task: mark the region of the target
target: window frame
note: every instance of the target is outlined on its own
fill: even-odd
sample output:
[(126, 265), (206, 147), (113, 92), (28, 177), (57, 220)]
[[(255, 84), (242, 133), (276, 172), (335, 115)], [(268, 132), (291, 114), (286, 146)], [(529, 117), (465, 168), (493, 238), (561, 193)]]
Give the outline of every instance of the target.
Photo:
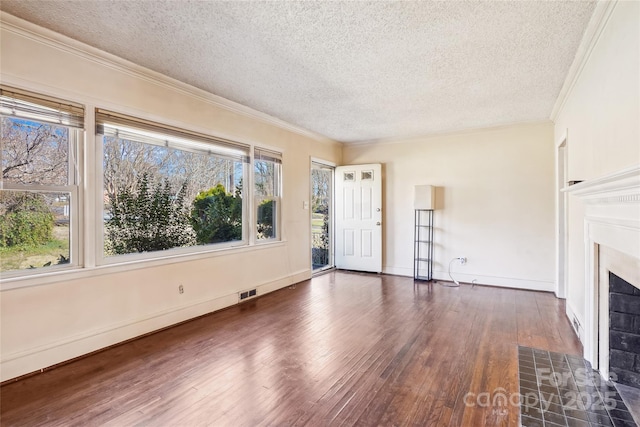
[[(283, 189), (282, 185), (283, 179), (283, 153), (279, 150), (271, 148), (265, 148), (261, 146), (254, 146), (252, 156), (252, 196), (253, 204), (252, 209), (253, 217), (252, 221), (253, 239), (255, 245), (262, 245), (282, 241), (282, 234), (281, 230), (282, 224), (282, 193)], [(257, 161), (270, 161), (275, 164), (274, 169), (278, 172), (275, 177), (274, 189), (277, 194), (273, 195), (256, 195), (255, 169)], [(258, 218), (257, 210), (261, 203), (267, 200), (273, 200), (275, 203), (275, 218), (273, 218), (273, 225), (275, 229), (274, 237), (259, 239), (258, 236), (257, 224)]]
[[(240, 142), (212, 136), (209, 129), (191, 130), (183, 123), (167, 118), (142, 113), (141, 121), (152, 121), (174, 131), (246, 148), (246, 159), (243, 163), (242, 239), (235, 241), (105, 257), (104, 251), (103, 194), (104, 180), (102, 135), (97, 133), (96, 112), (103, 107), (87, 99), (80, 101), (64, 101), (61, 92), (50, 96), (41, 88), (33, 92), (15, 88), (15, 93), (44, 100), (47, 107), (70, 105), (68, 115), (82, 111), (81, 117), (70, 117), (69, 122), (52, 123), (69, 129), (68, 185), (33, 185), (11, 184), (0, 181), (0, 189), (22, 191), (69, 193), (69, 247), (70, 263), (43, 268), (8, 271), (0, 274), (0, 291), (48, 284), (169, 264), (254, 251), (284, 244), (283, 213), (283, 161), (279, 162), (276, 183), (278, 195), (257, 198), (261, 200), (270, 198), (276, 201), (274, 219), (275, 235), (267, 239), (257, 239), (257, 203), (254, 184), (254, 153), (266, 150), (283, 157), (282, 147), (263, 147), (254, 141)], [(133, 117), (141, 112), (124, 108), (121, 117)], [(0, 85), (2, 89), (14, 90), (8, 86)], [(93, 135), (86, 130), (93, 128)], [(33, 116), (27, 120), (37, 121)], [(117, 109), (123, 106), (111, 106)]]
[[(84, 151), (85, 133), (84, 118), (86, 114), (85, 106), (68, 101), (2, 85), (0, 91), (2, 97), (0, 117), (25, 120), (66, 128), (68, 133), (67, 144), (67, 183), (63, 185), (52, 185), (7, 183), (0, 175), (0, 190), (36, 193), (69, 193), (69, 262), (64, 264), (53, 264), (44, 268), (13, 270), (0, 273), (2, 280), (28, 278), (45, 274), (49, 275), (78, 269), (84, 265), (83, 229), (84, 222), (81, 210), (84, 200), (82, 188), (84, 172)], [(16, 103), (16, 109), (11, 111), (11, 102), (6, 98), (13, 98)], [(33, 104), (33, 109), (27, 104)]]
[[(235, 156), (225, 156), (222, 152), (230, 148), (245, 152), (246, 156), (237, 156), (243, 162), (242, 181), (247, 182), (251, 164), (250, 157), (251, 147), (245, 144), (202, 134), (178, 127), (97, 108), (95, 112), (96, 119), (95, 146), (96, 184), (96, 199), (95, 232), (96, 236), (95, 249), (95, 260), (97, 266), (112, 266), (201, 254), (213, 253), (218, 251), (246, 247), (250, 245), (249, 238), (248, 216), (250, 199), (247, 194), (243, 191), (242, 216), (242, 236), (240, 240), (196, 245), (146, 252), (138, 252), (108, 256), (104, 252), (105, 234), (104, 211), (104, 205), (102, 197), (104, 188), (104, 127), (107, 114), (113, 119), (109, 125), (114, 127), (123, 122), (132, 136), (139, 129), (142, 135), (146, 134), (150, 141), (155, 138), (148, 135), (155, 132), (167, 138), (165, 146), (184, 151), (213, 155), (223, 158), (230, 159)], [(122, 138), (144, 144), (159, 146), (164, 145), (156, 142), (145, 142), (143, 138), (139, 139)], [(140, 128), (133, 128), (136, 124), (140, 124)], [(211, 146), (202, 145), (211, 142)], [(215, 151), (221, 146), (221, 151)]]

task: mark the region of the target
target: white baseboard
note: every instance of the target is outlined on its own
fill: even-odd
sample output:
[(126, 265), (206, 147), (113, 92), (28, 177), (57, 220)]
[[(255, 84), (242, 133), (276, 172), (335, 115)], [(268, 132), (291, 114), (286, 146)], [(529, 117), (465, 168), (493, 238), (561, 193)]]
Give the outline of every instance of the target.
[[(0, 381), (5, 381), (34, 372), (41, 371), (49, 367), (125, 341), (149, 333), (237, 304), (239, 299), (237, 293), (198, 301), (149, 314), (143, 317), (119, 322), (100, 329), (87, 332), (11, 354), (5, 355), (0, 362)], [(311, 269), (305, 269), (275, 280), (256, 286), (258, 295), (263, 295), (301, 281), (309, 279), (311, 275)]]
[[(571, 304), (567, 298), (565, 305), (566, 309), (565, 308), (566, 315), (571, 324), (573, 329), (581, 343), (584, 345), (584, 340), (583, 342), (584, 334), (584, 319), (580, 318), (576, 313), (576, 312)], [(577, 320), (578, 324), (577, 327), (573, 320)]]
[(413, 277), (413, 269), (409, 268), (399, 267), (387, 266), (383, 266), (383, 273), (393, 275), (400, 276)]
[[(555, 289), (555, 283), (552, 281), (542, 281), (527, 279), (502, 277), (496, 276), (488, 276), (473, 274), (468, 274), (457, 272), (453, 272), (453, 278), (460, 282), (469, 283), (475, 283), (481, 285), (487, 285), (522, 289), (540, 291), (546, 291), (553, 292)], [(385, 266), (382, 273), (401, 276), (413, 277), (413, 270), (410, 268), (389, 266)], [(433, 279), (444, 281), (452, 281), (447, 271), (433, 271)]]
[[(483, 275), (454, 272), (452, 274), (453, 278), (459, 282), (466, 283), (474, 283), (480, 285), (486, 285), (538, 291), (542, 291), (553, 292), (556, 284), (552, 281), (542, 281), (530, 279), (516, 278), (496, 276), (487, 276)], [(442, 271), (434, 271), (433, 276), (438, 280), (451, 281), (448, 272)]]
[(312, 275), (312, 271), (310, 269), (306, 269), (296, 272), (295, 272), (288, 276), (263, 284), (257, 287), (257, 292), (258, 296), (266, 294), (293, 284), (298, 283), (302, 281), (310, 279)]

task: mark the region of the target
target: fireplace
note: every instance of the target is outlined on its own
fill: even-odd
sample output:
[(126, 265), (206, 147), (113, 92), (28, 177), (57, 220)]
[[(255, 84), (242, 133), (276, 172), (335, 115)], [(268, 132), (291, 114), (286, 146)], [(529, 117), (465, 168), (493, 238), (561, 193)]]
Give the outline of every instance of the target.
[(610, 272), (609, 277), (609, 375), (616, 383), (640, 389), (640, 289), (614, 274)]
[[(585, 232), (585, 319), (583, 343), (584, 347), (584, 356), (605, 379), (620, 380), (629, 377), (634, 384), (634, 376), (627, 374), (640, 370), (636, 360), (631, 365), (631, 357), (626, 350), (639, 344), (640, 338), (637, 334), (640, 319), (619, 311), (621, 307), (626, 309), (630, 301), (635, 299), (640, 281), (640, 165), (600, 178), (581, 182), (564, 189), (583, 201)], [(619, 331), (621, 325), (631, 331)], [(634, 323), (628, 323), (631, 317)]]

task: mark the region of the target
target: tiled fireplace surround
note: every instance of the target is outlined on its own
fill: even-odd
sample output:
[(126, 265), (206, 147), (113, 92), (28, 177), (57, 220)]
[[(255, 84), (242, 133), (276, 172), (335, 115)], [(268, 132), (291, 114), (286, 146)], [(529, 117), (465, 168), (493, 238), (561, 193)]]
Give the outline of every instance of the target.
[(609, 322), (610, 326), (609, 339), (610, 350), (609, 355), (609, 364), (610, 376), (614, 376), (617, 383), (640, 389), (640, 288), (635, 287), (618, 277), (613, 273), (609, 274)]
[(565, 189), (571, 196), (578, 197), (584, 204), (585, 256), (585, 319), (583, 343), (585, 359), (607, 379), (610, 375), (609, 368), (609, 278), (611, 273), (640, 289), (640, 166), (635, 166), (600, 178), (581, 182)]

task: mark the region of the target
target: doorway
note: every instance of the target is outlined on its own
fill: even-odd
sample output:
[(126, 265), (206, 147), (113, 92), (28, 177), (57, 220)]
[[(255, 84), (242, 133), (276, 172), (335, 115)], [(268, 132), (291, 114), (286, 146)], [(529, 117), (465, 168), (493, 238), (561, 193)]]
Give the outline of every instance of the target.
[(568, 194), (562, 190), (567, 186), (568, 167), (567, 136), (566, 132), (557, 148), (557, 157), (556, 172), (557, 182), (556, 187), (557, 203), (556, 240), (557, 244), (556, 289), (555, 293), (558, 298), (566, 298), (567, 278), (567, 253), (568, 237), (567, 226)]
[(312, 267), (314, 273), (332, 268), (334, 267), (333, 240), (333, 210), (334, 166), (317, 161), (312, 161), (311, 168), (311, 248)]
[(381, 164), (362, 164), (358, 165), (339, 166), (335, 170), (336, 177), (335, 182), (336, 193), (335, 202), (335, 222), (336, 226), (335, 241), (335, 260), (336, 268), (341, 269), (381, 273), (382, 269), (382, 181)]

